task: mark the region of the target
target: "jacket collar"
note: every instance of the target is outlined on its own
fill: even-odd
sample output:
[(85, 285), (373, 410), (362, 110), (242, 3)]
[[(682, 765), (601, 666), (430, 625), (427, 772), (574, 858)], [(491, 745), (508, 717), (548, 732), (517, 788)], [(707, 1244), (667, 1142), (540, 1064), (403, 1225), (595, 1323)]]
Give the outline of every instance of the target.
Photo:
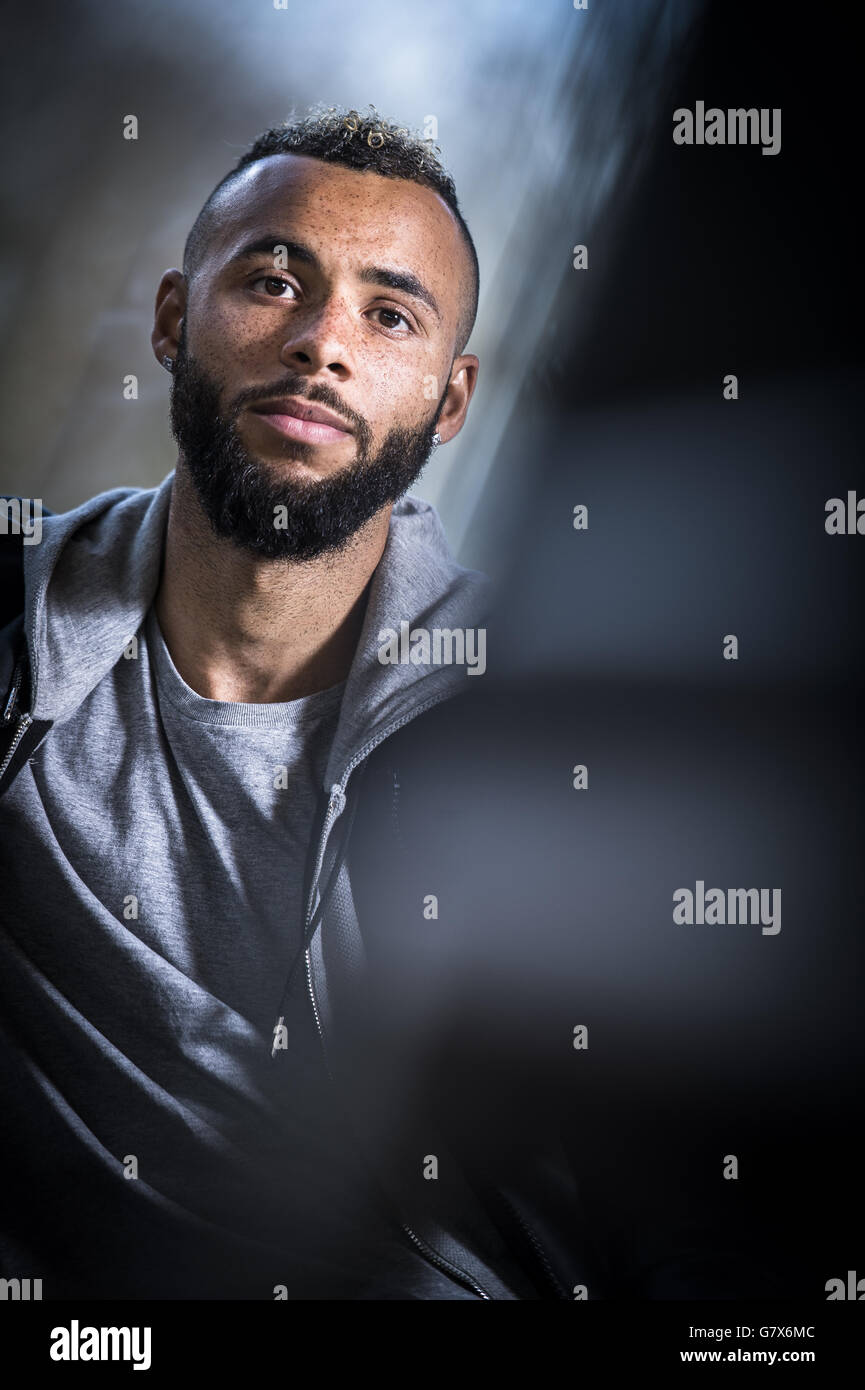
[[(32, 715), (35, 719), (58, 722), (69, 718), (117, 661), (140, 626), (157, 593), (174, 471), (155, 489), (116, 489), (96, 496), (75, 510), (44, 517), (42, 542), (25, 553), (25, 624), (31, 664)], [(405, 662), (385, 664), (379, 659), (383, 634), (407, 624), (427, 631), (477, 628), (488, 597), (489, 581), (480, 573), (460, 567), (453, 558), (435, 508), (410, 494), (394, 505), (385, 550), (371, 580), (365, 618), (347, 681), (325, 778), (326, 787), (340, 780), (364, 750), (427, 706), (466, 687), (467, 665)]]

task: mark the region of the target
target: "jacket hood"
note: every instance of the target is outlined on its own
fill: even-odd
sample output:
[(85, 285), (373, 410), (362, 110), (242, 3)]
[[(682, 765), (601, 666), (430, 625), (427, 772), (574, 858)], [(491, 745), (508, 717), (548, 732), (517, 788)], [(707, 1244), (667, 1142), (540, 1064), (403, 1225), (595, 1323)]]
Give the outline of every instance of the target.
[[(35, 720), (66, 721), (118, 660), (143, 621), (158, 589), (174, 471), (156, 489), (116, 489), (99, 494), (72, 511), (43, 517), (41, 544), (24, 548), (25, 628), (31, 663), (31, 715)], [(434, 506), (409, 494), (393, 507), (386, 546), (372, 578), (363, 626), (348, 677), (325, 780), (327, 786), (338, 780), (365, 748), (430, 704), (466, 688), (468, 665), (408, 661), (406, 622), (414, 630), (477, 629), (483, 621), (491, 586), (487, 576), (456, 564)], [(385, 665), (379, 656), (387, 632), (402, 634), (402, 659)]]

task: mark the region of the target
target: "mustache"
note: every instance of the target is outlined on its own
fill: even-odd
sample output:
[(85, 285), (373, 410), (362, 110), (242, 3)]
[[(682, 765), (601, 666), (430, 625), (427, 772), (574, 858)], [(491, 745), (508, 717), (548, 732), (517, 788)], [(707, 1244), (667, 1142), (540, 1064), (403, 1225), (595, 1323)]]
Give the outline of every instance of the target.
[(347, 405), (336, 392), (321, 382), (307, 388), (307, 378), (299, 374), (290, 374), (265, 386), (253, 387), (240, 392), (233, 398), (227, 416), (232, 420), (236, 419), (242, 409), (260, 401), (282, 396), (296, 396), (333, 410), (353, 425), (362, 439), (370, 434), (367, 421)]

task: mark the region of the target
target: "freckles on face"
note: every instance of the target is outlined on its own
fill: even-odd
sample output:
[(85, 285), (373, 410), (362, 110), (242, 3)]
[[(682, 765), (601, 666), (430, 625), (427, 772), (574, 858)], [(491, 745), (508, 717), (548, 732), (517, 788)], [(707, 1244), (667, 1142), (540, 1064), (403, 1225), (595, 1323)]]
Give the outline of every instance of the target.
[[(231, 185), (213, 242), (190, 296), (190, 350), (222, 388), (223, 406), (245, 391), (274, 387), (296, 375), (303, 378), (303, 393), (364, 423), (376, 443), (396, 426), (414, 428), (429, 420), (444, 390), (452, 358), (459, 310), (459, 234), (449, 209), (434, 191), (412, 183), (291, 155), (271, 157), (252, 166), (237, 184)], [(274, 234), (276, 241), (253, 255), (240, 255), (244, 248)], [(431, 302), (410, 291), (412, 276)], [(289, 248), (275, 262), (273, 244)], [(387, 282), (392, 272), (408, 283)]]

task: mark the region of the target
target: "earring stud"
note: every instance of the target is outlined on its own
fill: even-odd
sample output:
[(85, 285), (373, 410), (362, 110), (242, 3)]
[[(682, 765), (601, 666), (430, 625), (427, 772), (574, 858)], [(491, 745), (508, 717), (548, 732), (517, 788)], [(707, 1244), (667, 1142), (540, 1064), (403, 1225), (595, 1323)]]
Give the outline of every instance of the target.
[(170, 374), (174, 369), (174, 360), (169, 356), (167, 355), (162, 358), (162, 365)]
[(442, 440), (440, 435), (437, 431), (433, 437), (432, 442), (432, 446), (436, 447), (441, 444)]

